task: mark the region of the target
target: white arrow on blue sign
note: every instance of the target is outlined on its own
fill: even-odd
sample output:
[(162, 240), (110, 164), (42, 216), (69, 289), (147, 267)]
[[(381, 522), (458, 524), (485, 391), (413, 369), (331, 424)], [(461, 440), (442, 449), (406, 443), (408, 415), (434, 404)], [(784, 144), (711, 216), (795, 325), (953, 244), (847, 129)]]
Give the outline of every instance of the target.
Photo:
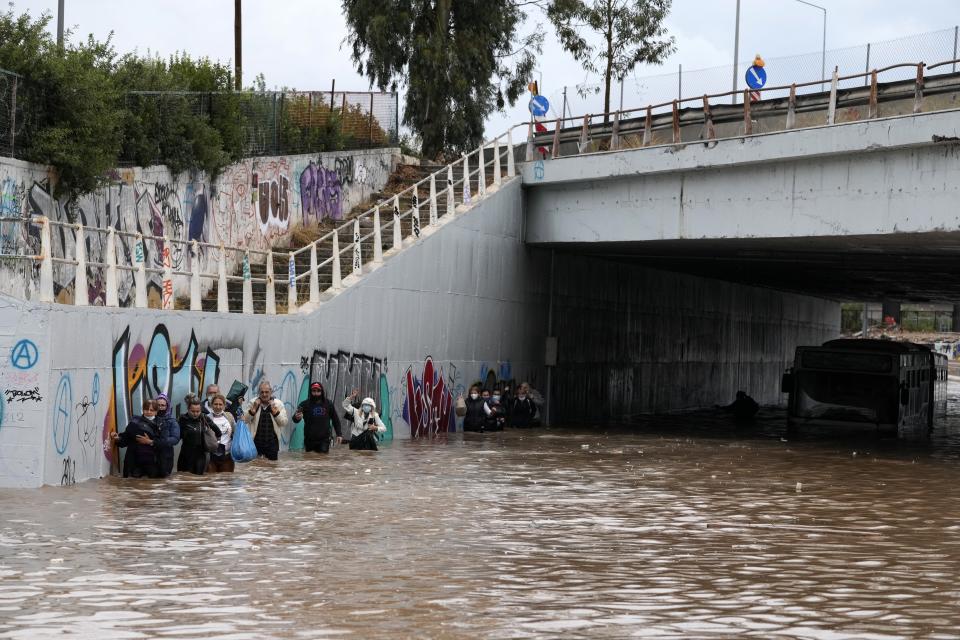
[(530, 100), (529, 109), (531, 114), (536, 117), (541, 117), (546, 115), (549, 109), (549, 103), (546, 97), (541, 95), (537, 95)]
[(755, 90), (762, 89), (767, 80), (767, 74), (763, 67), (752, 65), (746, 70), (745, 79), (748, 87)]

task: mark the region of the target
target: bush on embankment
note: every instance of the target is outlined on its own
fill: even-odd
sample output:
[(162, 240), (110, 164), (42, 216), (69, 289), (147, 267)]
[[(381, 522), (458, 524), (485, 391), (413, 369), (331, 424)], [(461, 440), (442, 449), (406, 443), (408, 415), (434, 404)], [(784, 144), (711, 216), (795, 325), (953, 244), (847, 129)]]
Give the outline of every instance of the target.
[(226, 166), (248, 156), (340, 150), (351, 146), (374, 146), (387, 142), (388, 135), (378, 123), (355, 107), (317, 103), (266, 91), (264, 79), (258, 75), (254, 89), (235, 93), (231, 67), (207, 58), (194, 59), (182, 52), (167, 59), (134, 53), (119, 56), (109, 39), (101, 42), (92, 37), (74, 43), (68, 35), (61, 49), (48, 29), (52, 17), (46, 13), (35, 19), (27, 13), (16, 15), (12, 7), (0, 16), (0, 69), (18, 74), (16, 96), (7, 90), (8, 105), (14, 104), (17, 120), (14, 157), (52, 166), (54, 195), (72, 200), (101, 186), (115, 166), (164, 164), (175, 174), (185, 171), (203, 171), (213, 178)]

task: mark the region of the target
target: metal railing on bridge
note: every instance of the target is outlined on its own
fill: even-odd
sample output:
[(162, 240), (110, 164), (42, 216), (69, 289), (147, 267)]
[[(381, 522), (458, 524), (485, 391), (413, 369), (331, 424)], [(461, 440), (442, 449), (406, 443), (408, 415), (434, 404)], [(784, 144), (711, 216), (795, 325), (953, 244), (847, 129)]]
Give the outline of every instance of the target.
[[(680, 104), (693, 100), (702, 103), (702, 129), (696, 139), (717, 140), (710, 101), (730, 97), (733, 91), (613, 112), (610, 128), (598, 131), (590, 127), (591, 115), (555, 119), (553, 135), (534, 133), (534, 123), (521, 123), (458, 159), (299, 249), (262, 251), (120, 231), (113, 228), (91, 228), (41, 217), (3, 220), (3, 224), (39, 225), (40, 229), (40, 254), (0, 255), (6, 260), (21, 260), (39, 264), (39, 299), (44, 302), (54, 302), (53, 264), (71, 265), (75, 268), (74, 291), (87, 290), (87, 268), (103, 270), (106, 287), (105, 306), (119, 307), (118, 275), (121, 270), (134, 273), (134, 307), (147, 308), (146, 274), (159, 274), (162, 284), (161, 309), (173, 309), (176, 296), (174, 276), (189, 276), (189, 310), (201, 310), (202, 282), (217, 282), (217, 312), (237, 312), (229, 305), (227, 282), (242, 281), (242, 313), (254, 314), (252, 284), (265, 286), (265, 314), (278, 313), (276, 286), (287, 287), (286, 313), (293, 313), (305, 303), (312, 308), (321, 303), (320, 281), (330, 282), (327, 291), (332, 294), (344, 288), (346, 278), (359, 279), (367, 262), (375, 268), (384, 260), (384, 235), (392, 236), (389, 252), (397, 252), (431, 230), (443, 219), (454, 215), (458, 206), (469, 206), (487, 195), (488, 189), (516, 176), (514, 130), (527, 128), (525, 155), (527, 161), (560, 158), (564, 122), (582, 119), (583, 128), (570, 130), (578, 136), (575, 155), (622, 150), (621, 138), (631, 131), (639, 134), (639, 147), (669, 146), (685, 143), (680, 124)], [(924, 110), (925, 71), (959, 62), (953, 59), (928, 66), (921, 62), (896, 65), (843, 77), (834, 72), (830, 90), (820, 108), (826, 111), (823, 121), (807, 125), (811, 127), (836, 124), (839, 81), (862, 76), (869, 78), (867, 93), (858, 97), (851, 88), (842, 90), (866, 106), (870, 118), (880, 117), (877, 105), (880, 100), (879, 77), (890, 70), (915, 67), (917, 79), (909, 84), (913, 114)], [(196, 256), (200, 247), (219, 250), (217, 273), (203, 273), (197, 259), (189, 271), (173, 270), (169, 250), (174, 244), (190, 248)], [(791, 92), (783, 113), (785, 130), (797, 128), (796, 88), (824, 83), (826, 79), (763, 89), (760, 93), (787, 89)], [(73, 230), (75, 256), (54, 258), (51, 251), (51, 227)], [(107, 263), (91, 262), (85, 257), (85, 236), (88, 232), (107, 236)], [(163, 268), (146, 267), (143, 244), (147, 240), (162, 243)], [(116, 235), (131, 236), (135, 241), (130, 265), (117, 263)], [(743, 125), (733, 138), (753, 135), (749, 94), (741, 106), (726, 106), (742, 112)], [(251, 256), (265, 260), (265, 277), (256, 279), (251, 272)], [(227, 275), (228, 254), (242, 265), (242, 275)], [(670, 132), (670, 141), (656, 146), (653, 135), (662, 128)], [(671, 107), (667, 121), (654, 121), (653, 113), (658, 107)], [(318, 261), (318, 246), (332, 243), (331, 257)], [(309, 252), (309, 267), (299, 269), (297, 257)], [(277, 263), (286, 265), (286, 277), (279, 280), (275, 277)], [(352, 232), (352, 241), (340, 248), (340, 234)], [(421, 229), (421, 208), (428, 207), (428, 224)], [(412, 197), (412, 207), (401, 212), (401, 198)], [(645, 117), (632, 123), (623, 116), (642, 112)], [(87, 296), (75, 295), (75, 305), (88, 305)], [(421, 203), (419, 188), (429, 187), (429, 197)], [(591, 137), (605, 143), (599, 148), (590, 148)], [(368, 234), (361, 235), (362, 224), (374, 227)], [(345, 257), (351, 273), (342, 275)], [(364, 255), (363, 246), (372, 242), (372, 248)], [(385, 209), (388, 219), (385, 223), (380, 215)], [(438, 180), (446, 183), (438, 192)], [(487, 149), (493, 150), (488, 162)]]

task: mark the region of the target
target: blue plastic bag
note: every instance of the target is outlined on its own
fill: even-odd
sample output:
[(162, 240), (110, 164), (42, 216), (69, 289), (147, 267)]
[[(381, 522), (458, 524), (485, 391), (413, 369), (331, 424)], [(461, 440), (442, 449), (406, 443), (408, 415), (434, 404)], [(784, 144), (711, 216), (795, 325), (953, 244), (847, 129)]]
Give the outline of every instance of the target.
[(244, 421), (240, 420), (236, 424), (231, 447), (231, 455), (234, 461), (239, 462), (248, 462), (255, 459), (258, 454), (253, 438), (248, 427)]

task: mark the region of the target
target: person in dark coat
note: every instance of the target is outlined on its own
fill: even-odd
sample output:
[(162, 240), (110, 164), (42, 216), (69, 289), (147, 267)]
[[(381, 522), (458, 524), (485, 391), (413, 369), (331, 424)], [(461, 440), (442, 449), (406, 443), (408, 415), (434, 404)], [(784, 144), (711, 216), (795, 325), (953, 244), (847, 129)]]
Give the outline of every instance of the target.
[(734, 402), (726, 406), (718, 407), (733, 414), (734, 418), (740, 421), (751, 421), (759, 410), (759, 406), (757, 402), (743, 391), (741, 390), (736, 393)]
[(517, 395), (511, 399), (508, 408), (509, 421), (511, 426), (519, 428), (525, 428), (536, 426), (534, 421), (537, 411), (536, 405), (531, 396), (528, 383), (522, 383), (517, 390)]
[(177, 470), (181, 472), (187, 472), (202, 476), (207, 468), (209, 460), (207, 451), (204, 446), (203, 429), (205, 425), (213, 430), (219, 440), (223, 433), (202, 412), (202, 403), (198, 397), (194, 396), (188, 399), (188, 412), (180, 417), (179, 423), (182, 440), (182, 444), (177, 463)]
[(169, 404), (169, 399), (166, 394), (160, 393), (155, 400), (157, 404), (157, 416), (154, 421), (157, 427), (159, 438), (155, 446), (157, 451), (161, 474), (165, 477), (171, 475), (174, 464), (174, 449), (180, 440), (180, 430), (179, 425), (173, 416)]
[(160, 465), (156, 446), (159, 440), (159, 434), (155, 422), (157, 407), (155, 400), (146, 400), (143, 404), (142, 415), (134, 417), (126, 426), (125, 430), (121, 433), (112, 433), (111, 438), (119, 447), (128, 449), (124, 458), (123, 469), (123, 477), (141, 478), (139, 477), (158, 478), (163, 477)]
[(469, 389), (468, 397), (465, 399), (466, 411), (464, 415), (463, 428), (464, 432), (481, 432), (485, 430), (487, 414), (489, 410), (481, 395), (479, 387), (475, 385)]
[(314, 381), (310, 386), (308, 399), (301, 402), (293, 416), (295, 422), (304, 421), (304, 449), (308, 452), (329, 453), (330, 443), (330, 428), (332, 423), (335, 432), (337, 445), (342, 442), (342, 435), (340, 419), (332, 402), (326, 398), (324, 389), (322, 384)]
[(495, 390), (486, 398), (488, 392), (484, 392), (484, 397), (489, 411), (486, 416), (485, 431), (502, 431), (507, 421), (506, 411), (501, 402), (500, 392)]

